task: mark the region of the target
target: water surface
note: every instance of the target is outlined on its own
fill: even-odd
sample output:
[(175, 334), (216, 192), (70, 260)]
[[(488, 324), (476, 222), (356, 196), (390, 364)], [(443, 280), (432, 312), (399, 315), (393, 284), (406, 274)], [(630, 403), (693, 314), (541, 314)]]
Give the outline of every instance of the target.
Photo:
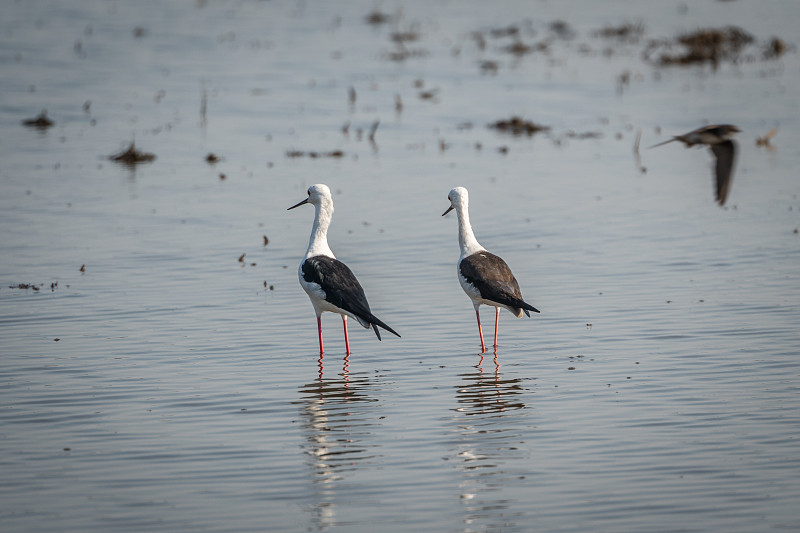
[[(16, 2), (6, 5), (0, 26), (0, 404), (0, 521), (3, 531), (761, 531), (798, 529), (799, 476), (800, 226), (796, 28), (800, 13), (794, 2), (499, 2), (304, 3), (276, 2)], [(319, 360), (314, 313), (295, 276), (314, 214), (310, 206), (286, 212), (319, 181), (332, 187), (336, 209), (329, 237), (333, 249), (359, 276), (375, 313), (403, 335), (378, 339), (350, 322), (352, 355), (346, 359), (339, 317), (322, 317), (327, 353)], [(469, 187), (475, 234), (484, 246), (505, 258), (540, 315), (520, 320), (501, 313), (499, 353), (480, 355), (474, 312), (456, 279), (457, 227), (445, 196), (456, 184)], [(649, 40), (726, 24), (740, 26), (756, 38), (737, 63), (662, 69), (642, 57)], [(732, 192), (725, 207), (714, 205), (709, 151), (671, 144), (650, 151), (644, 147), (710, 122), (733, 122), (743, 130)], [(486, 126), (515, 114), (552, 128), (546, 133), (514, 138)], [(133, 141), (156, 160), (129, 168), (107, 159)], [(636, 42), (601, 38), (599, 29), (640, 22), (645, 32)], [(762, 47), (775, 35), (791, 46), (778, 60), (762, 60)], [(43, 131), (21, 126), (44, 109), (56, 125)], [(507, 50), (516, 42), (544, 48), (517, 56)], [(390, 20), (370, 25), (365, 17), (379, 9)], [(754, 142), (775, 127), (771, 150)], [(483, 308), (484, 327), (490, 333), (493, 311)], [(640, 162), (632, 150), (641, 131)]]

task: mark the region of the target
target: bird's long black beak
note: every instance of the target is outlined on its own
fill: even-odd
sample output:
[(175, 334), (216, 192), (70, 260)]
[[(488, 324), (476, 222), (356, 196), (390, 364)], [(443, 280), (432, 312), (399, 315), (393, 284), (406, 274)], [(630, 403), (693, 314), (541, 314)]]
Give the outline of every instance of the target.
[(450, 211), (454, 209), (454, 206), (452, 205), (441, 215), (444, 216), (450, 212)]
[(288, 208), (287, 210), (290, 210), (305, 204), (308, 203), (309, 199), (307, 198), (300, 202)]

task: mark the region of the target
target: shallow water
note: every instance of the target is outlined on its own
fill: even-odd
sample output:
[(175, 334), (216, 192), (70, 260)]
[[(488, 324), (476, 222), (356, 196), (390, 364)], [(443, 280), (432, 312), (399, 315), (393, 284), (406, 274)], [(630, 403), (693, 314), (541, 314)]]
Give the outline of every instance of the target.
[[(774, 35), (792, 43), (800, 12), (794, 2), (754, 3), (743, 1), (683, 5), (675, 2), (472, 2), (334, 3), (270, 2), (17, 2), (6, 5), (0, 24), (0, 380), (0, 523), (3, 531), (758, 531), (799, 529), (800, 248), (798, 81), (797, 49), (774, 61), (761, 60), (758, 43), (738, 65), (660, 69), (642, 59), (645, 42), (708, 26), (739, 25), (763, 43)], [(313, 311), (295, 276), (314, 214), (310, 206), (287, 212), (315, 182), (330, 184), (337, 207), (329, 237), (333, 250), (359, 275), (374, 312), (404, 336), (377, 338), (351, 323), (351, 356), (346, 359), (339, 317), (323, 316), (326, 356), (319, 360)], [(468, 186), (476, 235), (484, 246), (505, 258), (540, 315), (520, 320), (501, 313), (498, 355), (480, 355), (473, 308), (456, 281), (457, 231), (454, 215), (442, 218), (451, 186)], [(709, 151), (670, 144), (650, 151), (643, 148), (710, 122), (733, 122), (743, 130), (733, 187), (726, 208), (713, 203)], [(485, 127), (515, 114), (551, 127), (551, 132), (517, 139)], [(514, 41), (489, 31), (519, 23), (523, 43), (548, 42), (549, 50), (517, 57), (503, 50)], [(636, 44), (603, 39), (594, 33), (602, 27), (642, 21), (646, 34)], [(132, 168), (107, 160), (131, 141), (157, 159)], [(56, 125), (42, 132), (19, 124), (45, 108)], [(401, 61), (392, 32), (416, 32)], [(389, 24), (369, 25), (364, 17), (376, 9), (394, 17)], [(288, 151), (341, 152), (343, 157), (288, 157)], [(549, 26), (565, 20), (574, 37), (558, 37)], [(632, 151), (638, 130), (641, 137), (642, 173)], [(774, 128), (771, 150), (754, 141)], [(484, 329), (491, 334), (491, 310), (483, 308)], [(600, 134), (583, 140), (568, 132)], [(375, 143), (366, 139), (376, 119)]]

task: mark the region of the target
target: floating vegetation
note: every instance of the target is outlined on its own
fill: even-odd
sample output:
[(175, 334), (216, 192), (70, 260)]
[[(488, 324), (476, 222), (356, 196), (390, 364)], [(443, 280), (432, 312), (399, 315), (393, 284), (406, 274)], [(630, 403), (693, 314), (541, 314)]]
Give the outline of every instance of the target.
[(576, 33), (566, 21), (561, 20), (557, 20), (549, 23), (549, 30), (553, 33), (558, 37), (562, 39), (569, 40), (575, 37)]
[[(744, 29), (734, 26), (719, 28), (707, 28), (680, 35), (671, 40), (651, 42), (644, 54), (648, 60), (655, 50), (661, 52), (654, 61), (661, 66), (687, 66), (699, 64), (710, 64), (715, 68), (723, 61), (737, 62), (741, 60), (742, 54), (746, 47), (755, 43), (755, 38)], [(674, 47), (679, 47), (678, 53), (670, 53)], [(776, 45), (780, 49), (782, 45)]]
[(405, 32), (395, 32), (391, 34), (390, 39), (395, 42), (398, 43), (413, 42), (419, 40), (420, 36), (419, 32), (411, 31), (407, 31)]
[(372, 125), (370, 129), (370, 131), (368, 135), (368, 140), (372, 143), (376, 142), (375, 141), (375, 135), (379, 126), (380, 122), (380, 120), (375, 120)]
[(499, 63), (496, 61), (488, 60), (484, 60), (479, 63), (480, 69), (482, 73), (487, 74), (497, 74), (499, 67)]
[(286, 151), (286, 156), (290, 158), (310, 157), (311, 158), (321, 158), (325, 157), (330, 158), (341, 158), (346, 154), (341, 150), (335, 150), (328, 152), (303, 151), (291, 149)]
[(545, 41), (533, 44), (535, 45), (527, 45), (518, 39), (513, 44), (506, 46), (503, 50), (511, 54), (520, 57), (535, 52), (546, 52), (548, 49), (548, 45)]
[(601, 38), (610, 39), (632, 43), (638, 42), (644, 34), (645, 29), (643, 23), (639, 22), (637, 23), (625, 23), (619, 26), (607, 26), (595, 32), (596, 36)]
[(518, 40), (512, 44), (505, 47), (504, 50), (507, 52), (517, 56), (522, 56), (532, 52), (533, 48), (525, 44), (522, 41)]
[(372, 12), (365, 16), (365, 20), (367, 24), (374, 25), (380, 25), (389, 23), (393, 20), (393, 16), (389, 14), (381, 12), (377, 10)]
[(774, 146), (771, 143), (771, 139), (778, 133), (778, 129), (773, 129), (763, 136), (757, 137), (756, 141), (756, 146), (765, 148), (769, 150), (774, 150)]
[(762, 54), (762, 58), (766, 60), (772, 60), (777, 59), (790, 50), (789, 47), (784, 41), (774, 36), (764, 47)]
[(409, 49), (399, 43), (398, 49), (394, 51), (385, 54), (386, 59), (397, 62), (402, 62), (408, 59), (415, 58), (422, 58), (428, 56), (429, 52), (424, 49)]
[(495, 38), (512, 37), (519, 35), (520, 31), (518, 26), (514, 25), (510, 25), (505, 27), (496, 28), (489, 30), (490, 35)]
[[(33, 284), (35, 283), (20, 283), (15, 285), (9, 285), (8, 287), (12, 289), (27, 290), (31, 290), (35, 292), (39, 292), (41, 288), (45, 286), (45, 283)], [(59, 282), (55, 281), (50, 283), (51, 292), (54, 292), (58, 287), (58, 283)], [(69, 285), (66, 286), (69, 287)]]
[(24, 126), (44, 131), (49, 128), (54, 126), (55, 123), (47, 117), (47, 112), (43, 109), (41, 113), (37, 117), (30, 119), (23, 120), (22, 123)]
[(137, 149), (134, 142), (131, 142), (127, 149), (119, 153), (109, 156), (109, 159), (129, 166), (134, 166), (141, 163), (152, 162), (156, 158), (155, 154), (143, 152)]
[(566, 134), (567, 138), (580, 140), (591, 139), (598, 139), (603, 137), (602, 132), (596, 131), (577, 132), (573, 130), (569, 130)]
[(39, 291), (42, 284), (38, 285), (26, 283), (20, 283), (16, 285), (9, 285), (9, 288), (13, 289), (28, 290), (32, 290), (36, 292), (38, 292)]
[(518, 116), (514, 116), (507, 120), (499, 120), (489, 125), (490, 128), (506, 133), (518, 136), (523, 135), (531, 136), (539, 132), (545, 131), (549, 131), (550, 127), (537, 124), (531, 121), (527, 121)]
[(440, 91), (441, 90), (437, 88), (419, 92), (419, 98), (423, 100), (427, 100), (431, 101), (438, 102), (437, 96)]

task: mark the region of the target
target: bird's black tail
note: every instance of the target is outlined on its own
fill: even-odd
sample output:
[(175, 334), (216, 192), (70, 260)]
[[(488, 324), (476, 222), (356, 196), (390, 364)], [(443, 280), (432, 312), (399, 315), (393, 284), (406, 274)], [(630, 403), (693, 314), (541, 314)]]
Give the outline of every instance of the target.
[(376, 334), (377, 338), (381, 341), (381, 336), (378, 329), (378, 326), (395, 335), (398, 337), (402, 337), (389, 326), (379, 319), (372, 314), (368, 319), (368, 320)]
[(526, 316), (530, 316), (529, 310), (530, 311), (532, 311), (536, 313), (540, 313), (540, 311), (531, 305), (523, 301), (520, 301), (521, 305), (520, 306), (523, 310), (525, 312)]

